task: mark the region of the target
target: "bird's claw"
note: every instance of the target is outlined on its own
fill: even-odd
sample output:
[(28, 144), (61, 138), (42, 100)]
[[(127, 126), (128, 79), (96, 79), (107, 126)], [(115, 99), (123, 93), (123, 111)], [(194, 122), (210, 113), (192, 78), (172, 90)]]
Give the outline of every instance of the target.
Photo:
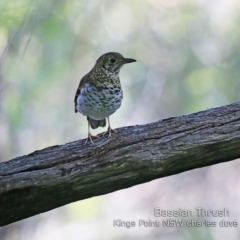
[(109, 127), (107, 131), (102, 135), (104, 135), (108, 134), (108, 138), (111, 137), (111, 133), (117, 133), (117, 131), (116, 130)]
[(93, 144), (94, 144), (93, 140), (96, 139), (100, 138), (98, 136), (94, 136), (90, 134), (88, 134), (88, 136), (85, 142), (86, 145), (89, 141)]

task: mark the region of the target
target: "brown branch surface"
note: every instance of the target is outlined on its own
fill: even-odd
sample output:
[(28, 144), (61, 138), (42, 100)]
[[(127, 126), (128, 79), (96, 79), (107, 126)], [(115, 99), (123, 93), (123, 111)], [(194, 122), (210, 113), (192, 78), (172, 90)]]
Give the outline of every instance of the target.
[(52, 146), (0, 164), (0, 226), (8, 224), (70, 203), (79, 200), (112, 192), (156, 179), (190, 170), (236, 159), (240, 157), (240, 102), (188, 115), (166, 119), (146, 125), (126, 127), (118, 129), (118, 133), (114, 134), (109, 138), (102, 136), (93, 145), (89, 143), (84, 145), (85, 139), (57, 146)]

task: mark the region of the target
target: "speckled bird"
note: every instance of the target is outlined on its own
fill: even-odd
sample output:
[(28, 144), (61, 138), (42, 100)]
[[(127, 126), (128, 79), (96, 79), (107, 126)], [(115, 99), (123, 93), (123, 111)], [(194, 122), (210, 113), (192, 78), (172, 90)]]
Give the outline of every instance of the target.
[(119, 75), (120, 70), (123, 65), (129, 63), (136, 62), (136, 60), (131, 58), (124, 58), (120, 53), (114, 52), (109, 52), (99, 57), (91, 71), (84, 76), (81, 80), (77, 89), (74, 100), (75, 104), (75, 113), (79, 112), (85, 116), (87, 116), (88, 126), (88, 137), (86, 142), (91, 141), (93, 144), (93, 139), (97, 138), (97, 136), (92, 136), (90, 132), (90, 128), (95, 129), (99, 127), (106, 127), (106, 117), (108, 121), (108, 129), (106, 133), (110, 137), (112, 133), (117, 131), (111, 128), (110, 123), (109, 116), (113, 114), (118, 108), (120, 108), (123, 97), (123, 93), (120, 82)]

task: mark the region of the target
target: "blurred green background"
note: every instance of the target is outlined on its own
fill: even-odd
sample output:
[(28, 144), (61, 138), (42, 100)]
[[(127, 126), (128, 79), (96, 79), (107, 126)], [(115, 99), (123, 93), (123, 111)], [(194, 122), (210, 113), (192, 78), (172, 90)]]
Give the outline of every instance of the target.
[[(111, 124), (113, 128), (152, 122), (166, 117), (182, 115), (238, 101), (240, 96), (240, 2), (236, 0), (151, 0), (147, 1), (131, 0), (116, 0), (112, 1), (102, 0), (89, 1), (85, 0), (55, 0), (41, 1), (19, 0), (15, 1), (0, 0), (0, 158), (1, 162), (49, 146), (76, 140), (87, 137), (87, 125), (86, 118), (79, 114), (74, 113), (74, 95), (80, 79), (92, 68), (96, 60), (101, 54), (111, 51), (118, 51), (126, 57), (137, 59), (137, 63), (123, 68), (120, 74), (124, 95), (122, 107), (111, 118)], [(230, 212), (230, 217), (226, 219), (240, 221), (240, 198), (239, 181), (240, 161), (235, 161), (173, 176), (103, 196), (79, 202), (0, 228), (0, 240), (34, 240), (123, 239), (227, 239), (240, 239), (240, 228), (140, 228), (130, 229), (113, 227), (113, 219), (131, 220), (146, 219), (154, 220), (153, 211), (154, 207), (160, 207), (164, 209), (193, 209), (200, 207), (211, 209), (227, 208)], [(101, 129), (92, 133), (102, 132), (106, 129)]]

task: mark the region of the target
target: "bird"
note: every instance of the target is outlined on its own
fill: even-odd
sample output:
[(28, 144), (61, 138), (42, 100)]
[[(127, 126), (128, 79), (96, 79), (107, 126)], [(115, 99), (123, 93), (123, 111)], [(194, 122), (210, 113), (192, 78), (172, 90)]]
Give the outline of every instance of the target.
[(75, 105), (75, 113), (78, 112), (87, 117), (88, 127), (88, 136), (85, 143), (89, 141), (94, 144), (92, 140), (99, 137), (91, 135), (90, 128), (95, 129), (99, 127), (106, 127), (106, 118), (108, 122), (108, 128), (105, 133), (110, 137), (111, 133), (115, 133), (117, 130), (112, 129), (110, 123), (109, 116), (113, 114), (116, 110), (120, 108), (122, 101), (123, 97), (123, 93), (119, 76), (119, 72), (123, 65), (130, 63), (136, 62), (136, 60), (131, 58), (127, 58), (123, 57), (120, 53), (114, 52), (109, 52), (100, 56), (97, 60), (93, 68), (81, 79), (75, 95), (74, 101)]

